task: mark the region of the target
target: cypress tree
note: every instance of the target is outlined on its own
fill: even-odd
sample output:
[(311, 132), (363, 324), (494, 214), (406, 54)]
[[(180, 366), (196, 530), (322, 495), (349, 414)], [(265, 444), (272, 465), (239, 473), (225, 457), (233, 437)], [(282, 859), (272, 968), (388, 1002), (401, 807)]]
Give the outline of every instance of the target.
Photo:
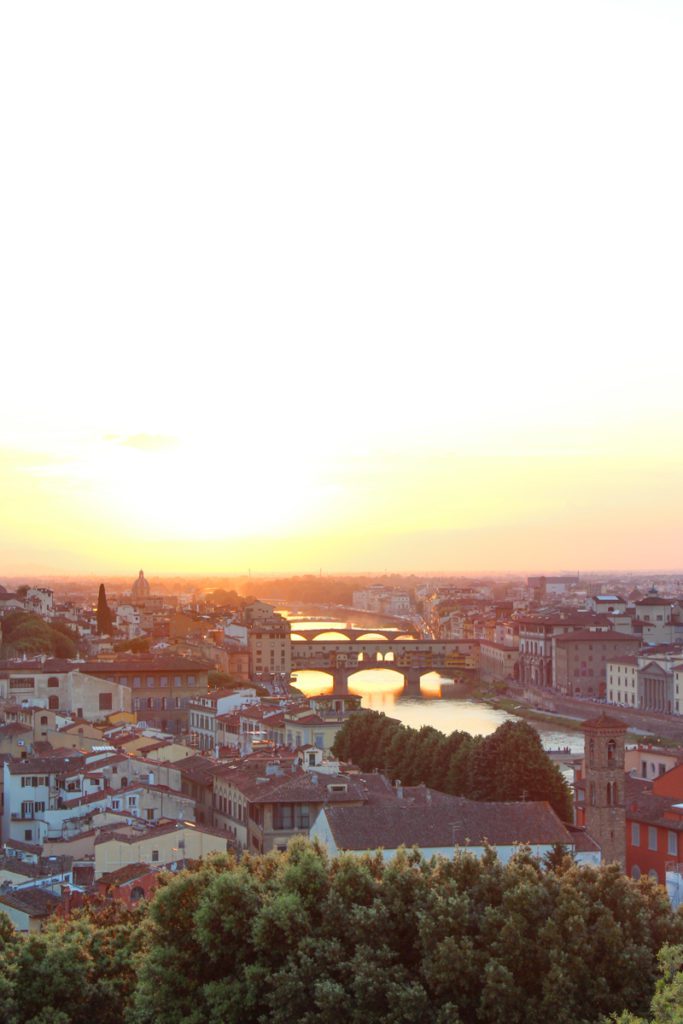
[(97, 631), (98, 635), (111, 635), (113, 631), (113, 626), (112, 615), (107, 602), (104, 584), (100, 584), (98, 596), (97, 613)]

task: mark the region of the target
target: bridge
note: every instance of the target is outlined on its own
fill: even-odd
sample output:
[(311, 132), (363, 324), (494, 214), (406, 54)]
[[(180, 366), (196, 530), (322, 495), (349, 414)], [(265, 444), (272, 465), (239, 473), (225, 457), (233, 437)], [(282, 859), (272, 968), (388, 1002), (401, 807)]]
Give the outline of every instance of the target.
[(338, 634), (350, 641), (357, 641), (364, 637), (380, 637), (386, 640), (393, 640), (399, 638), (414, 639), (414, 634), (409, 631), (401, 631), (395, 627), (383, 628), (368, 627), (364, 628), (354, 627), (334, 627), (326, 626), (314, 628), (297, 629), (295, 621), (291, 625), (291, 633), (305, 640), (314, 640), (318, 637), (331, 633)]
[(404, 678), (404, 693), (419, 694), (421, 675), (434, 671), (447, 675), (476, 668), (478, 663), (478, 642), (465, 640), (451, 641), (436, 641), (396, 638), (383, 640), (317, 640), (292, 641), (292, 670), (314, 670), (324, 672), (333, 677), (333, 693), (348, 694), (349, 678), (357, 672), (379, 668), (397, 670)]

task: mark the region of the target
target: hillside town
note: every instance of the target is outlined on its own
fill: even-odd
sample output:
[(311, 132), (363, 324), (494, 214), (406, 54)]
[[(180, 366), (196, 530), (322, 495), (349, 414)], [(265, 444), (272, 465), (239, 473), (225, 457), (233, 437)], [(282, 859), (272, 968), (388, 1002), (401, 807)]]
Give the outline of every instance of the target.
[[(317, 839), (333, 853), (381, 850), (388, 861), (402, 845), (450, 857), (461, 847), (481, 855), (491, 845), (505, 862), (522, 843), (542, 857), (561, 847), (581, 863), (617, 862), (634, 879), (645, 873), (665, 887), (674, 906), (683, 902), (683, 746), (625, 741), (628, 728), (674, 725), (683, 708), (683, 593), (680, 582), (668, 581), (669, 589), (629, 587), (626, 597), (570, 576), (530, 578), (524, 582), (422, 582), (412, 588), (384, 582), (353, 592), (351, 609), (391, 624), (379, 635), (369, 626), (330, 636), (321, 622), (318, 666), (331, 674), (382, 665), (405, 674), (427, 672), (438, 645), (455, 644), (450, 673), (547, 709), (572, 704), (585, 753), (559, 758), (574, 776), (574, 819), (564, 821), (546, 801), (478, 802), (419, 783), (407, 785), (380, 770), (365, 771), (334, 756), (335, 737), (361, 707), (361, 697), (343, 686), (308, 697), (293, 685), (302, 650), (317, 643), (272, 604), (220, 591), (186, 595), (154, 593), (142, 570), (128, 589), (109, 598), (101, 585), (97, 603), (62, 599), (45, 586), (0, 587), (2, 650), (0, 685), (1, 838), (0, 905), (20, 931), (38, 930), (52, 913), (67, 913), (95, 893), (131, 905), (153, 892), (161, 870), (174, 872), (211, 853), (284, 851), (295, 835)], [(35, 630), (61, 630), (53, 654), (38, 651)]]

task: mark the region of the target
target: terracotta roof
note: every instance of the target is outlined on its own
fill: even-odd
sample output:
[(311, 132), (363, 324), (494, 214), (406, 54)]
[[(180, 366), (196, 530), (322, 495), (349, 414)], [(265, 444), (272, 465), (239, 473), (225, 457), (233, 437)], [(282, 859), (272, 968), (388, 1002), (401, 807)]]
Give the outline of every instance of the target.
[(581, 728), (585, 730), (587, 729), (592, 730), (608, 729), (613, 730), (628, 730), (628, 724), (619, 719), (602, 712), (601, 714), (593, 718), (586, 720), (581, 723)]
[(528, 843), (532, 845), (572, 844), (571, 835), (546, 801), (533, 802), (485, 803), (431, 792), (431, 800), (419, 804), (402, 800), (361, 807), (325, 807), (324, 811), (338, 848), (352, 850), (395, 849), (402, 845), (429, 848), (491, 844), (508, 846), (517, 843)]
[(22, 841), (10, 838), (6, 838), (4, 842), (5, 847), (33, 854), (42, 854), (42, 849), (41, 845)]
[(639, 645), (639, 639), (633, 635), (611, 629), (597, 632), (588, 630), (583, 630), (575, 631), (563, 634), (554, 638), (554, 642), (557, 644), (589, 641), (592, 642), (627, 642), (633, 645)]
[(211, 784), (218, 764), (215, 760), (201, 755), (192, 755), (172, 763), (173, 768), (180, 771), (182, 775), (197, 783), (204, 784)]
[[(285, 769), (279, 775), (267, 775), (256, 766), (250, 770), (243, 767), (227, 765), (220, 773), (221, 778), (235, 787), (250, 803), (311, 803), (316, 804), (333, 803), (364, 802), (365, 796), (362, 785), (352, 776), (325, 773), (321, 772)], [(331, 789), (330, 786), (344, 786), (344, 789)]]
[(23, 725), (17, 722), (12, 722), (0, 726), (0, 735), (8, 736), (22, 734), (20, 733), (33, 732), (30, 726)]
[(187, 824), (183, 822), (174, 820), (149, 828), (117, 827), (117, 830), (107, 834), (102, 833), (95, 838), (95, 846), (110, 841), (116, 841), (133, 844), (163, 836), (173, 832), (191, 829), (199, 833), (217, 836), (223, 838), (228, 843), (230, 838), (225, 831), (212, 828), (203, 824), (193, 823)]
[(683, 803), (683, 798), (677, 797), (661, 796), (653, 793), (650, 782), (627, 775), (625, 781), (625, 794), (626, 816), (627, 820), (636, 820), (647, 824), (658, 825), (674, 831), (683, 832), (683, 814), (676, 816), (666, 814), (677, 804)]
[(107, 885), (118, 886), (134, 881), (145, 875), (152, 873), (160, 869), (148, 864), (139, 862), (127, 865), (106, 873), (102, 874), (97, 882)]
[(27, 914), (31, 917), (45, 917), (50, 915), (60, 903), (60, 897), (53, 894), (38, 886), (31, 888), (25, 888), (5, 893), (0, 895), (0, 903)]
[(83, 754), (70, 750), (67, 756), (60, 756), (57, 751), (52, 751), (49, 756), (13, 760), (9, 764), (10, 775), (46, 774), (72, 772), (77, 772), (85, 765), (85, 758)]

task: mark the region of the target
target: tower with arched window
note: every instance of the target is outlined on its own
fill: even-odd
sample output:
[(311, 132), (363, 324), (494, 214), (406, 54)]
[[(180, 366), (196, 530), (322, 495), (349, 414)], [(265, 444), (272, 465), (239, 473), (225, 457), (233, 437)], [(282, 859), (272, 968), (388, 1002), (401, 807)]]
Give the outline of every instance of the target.
[(625, 760), (624, 753), (627, 724), (604, 713), (583, 723), (585, 742), (585, 822), (588, 831), (601, 846), (603, 863), (618, 862), (624, 869), (626, 840), (624, 791), (625, 783)]

